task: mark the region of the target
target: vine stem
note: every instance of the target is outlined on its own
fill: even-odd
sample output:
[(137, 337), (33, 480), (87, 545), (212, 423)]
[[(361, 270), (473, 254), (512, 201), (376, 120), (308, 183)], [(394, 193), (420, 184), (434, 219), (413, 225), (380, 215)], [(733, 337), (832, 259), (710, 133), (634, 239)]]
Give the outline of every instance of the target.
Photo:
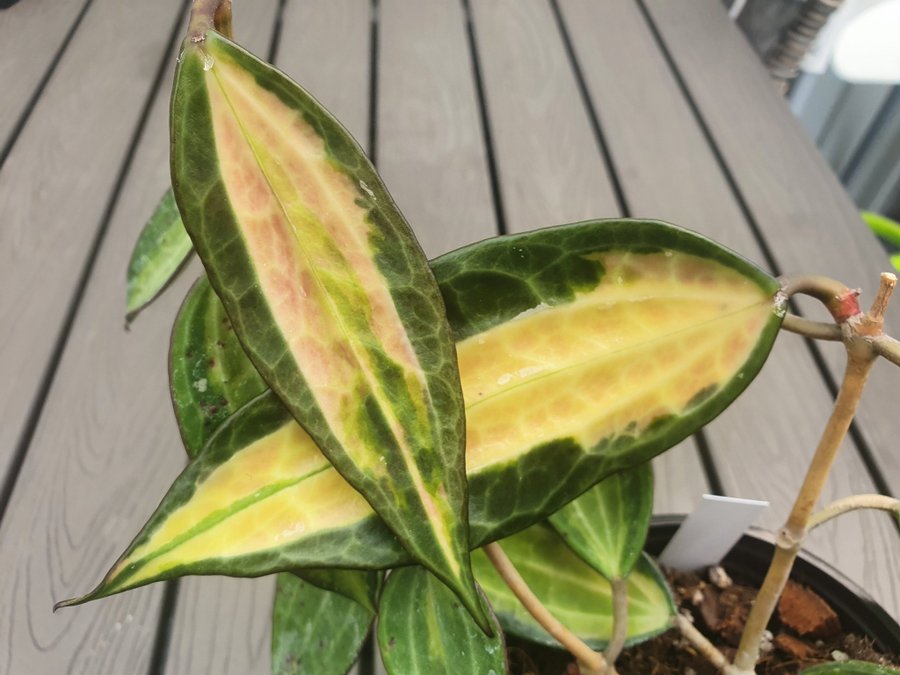
[(493, 541), (482, 548), (504, 581), (524, 607), (547, 632), (564, 646), (575, 658), (583, 675), (607, 675), (615, 673), (615, 669), (608, 665), (603, 656), (593, 650), (551, 614), (528, 586), (499, 544)]
[(609, 643), (603, 654), (608, 664), (615, 664), (625, 644), (627, 636), (628, 605), (627, 580), (623, 578), (618, 578), (611, 581), (613, 616), (613, 628)]
[(857, 509), (874, 509), (892, 512), (900, 517), (900, 499), (894, 498), (879, 494), (860, 494), (837, 500), (829, 504), (819, 511), (811, 516), (808, 526), (810, 531), (838, 516)]
[(716, 648), (714, 644), (701, 633), (687, 617), (677, 612), (673, 618), (673, 624), (680, 632), (700, 653), (703, 657), (719, 671), (727, 675), (732, 675), (737, 672), (729, 663), (726, 657)]
[(232, 21), (232, 0), (193, 0), (188, 31), (191, 41), (197, 44), (205, 39), (205, 35), (208, 30), (214, 29), (229, 39), (233, 38)]
[(842, 384), (829, 419), (786, 523), (778, 533), (775, 553), (765, 578), (749, 615), (733, 666), (740, 673), (752, 673), (758, 658), (761, 638), (777, 604), (808, 530), (814, 507), (819, 499), (842, 442), (854, 416), (866, 381), (878, 354), (873, 345), (873, 339), (882, 335), (883, 315), (897, 280), (895, 275), (882, 273), (880, 287), (870, 311), (864, 314), (858, 310), (857, 293), (831, 280), (815, 277), (805, 277), (784, 285), (787, 296), (797, 292), (811, 295), (824, 303), (840, 326), (848, 358)]

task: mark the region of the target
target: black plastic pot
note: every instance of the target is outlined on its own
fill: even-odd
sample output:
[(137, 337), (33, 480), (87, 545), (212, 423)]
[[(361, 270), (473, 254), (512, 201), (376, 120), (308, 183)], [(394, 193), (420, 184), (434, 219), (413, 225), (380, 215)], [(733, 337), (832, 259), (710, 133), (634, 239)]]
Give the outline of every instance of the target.
[[(812, 589), (826, 601), (838, 615), (844, 630), (872, 637), (880, 651), (900, 654), (900, 625), (873, 599), (861, 588), (827, 563), (804, 551), (796, 562), (791, 575), (792, 579)], [(745, 583), (757, 585), (761, 583), (773, 554), (774, 547), (772, 535), (762, 530), (754, 529), (743, 536), (723, 561), (723, 565), (733, 577)], [(674, 534), (685, 516), (674, 515), (670, 516), (654, 516), (645, 548), (651, 555), (658, 555)]]

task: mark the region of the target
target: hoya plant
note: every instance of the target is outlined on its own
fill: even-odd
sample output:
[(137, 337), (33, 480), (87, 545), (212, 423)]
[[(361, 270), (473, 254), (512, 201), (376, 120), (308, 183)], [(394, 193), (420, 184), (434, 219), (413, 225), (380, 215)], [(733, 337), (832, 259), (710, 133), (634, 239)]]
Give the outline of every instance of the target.
[[(188, 462), (145, 525), (93, 592), (59, 605), (75, 605), (154, 582), (192, 574), (279, 575), (273, 613), (272, 663), (275, 673), (344, 673), (373, 630), (388, 673), (502, 673), (508, 670), (505, 635), (570, 650), (584, 673), (612, 672), (621, 649), (676, 626), (721, 669), (751, 672), (761, 636), (807, 528), (859, 505), (897, 509), (887, 498), (848, 502), (814, 516), (812, 510), (869, 368), (878, 354), (900, 362), (898, 344), (881, 333), (880, 322), (894, 279), (887, 275), (872, 312), (860, 312), (854, 292), (821, 278), (778, 281), (730, 250), (678, 226), (649, 220), (594, 220), (484, 241), (428, 261), (372, 164), (351, 136), (308, 92), (231, 40), (230, 2), (196, 0), (176, 71), (171, 107), (171, 187), (142, 233), (129, 268), (128, 311), (130, 320), (160, 292), (195, 250), (205, 269), (174, 320), (169, 365), (172, 399)], [(644, 549), (654, 486), (648, 461), (706, 424), (732, 402), (758, 373), (781, 327), (847, 343), (850, 355), (847, 380), (764, 587), (733, 666), (676, 611), (666, 580)], [(786, 314), (794, 293), (813, 294), (832, 311), (836, 325), (814, 324)]]

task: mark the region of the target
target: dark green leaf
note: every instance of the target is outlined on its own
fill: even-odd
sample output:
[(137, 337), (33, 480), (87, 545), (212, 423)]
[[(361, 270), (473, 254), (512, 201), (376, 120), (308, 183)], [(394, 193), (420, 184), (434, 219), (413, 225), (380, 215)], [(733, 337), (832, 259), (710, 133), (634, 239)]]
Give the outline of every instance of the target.
[(142, 230), (133, 250), (127, 273), (127, 321), (131, 321), (146, 306), (171, 282), (186, 262), (192, 250), (192, 244), (184, 228), (171, 190), (167, 190), (151, 217)]
[(375, 615), (357, 603), (338, 594), (323, 590), (289, 574), (278, 574), (273, 616), (272, 661), (274, 675), (342, 675), (347, 672), (357, 658)]
[(494, 637), (488, 638), (479, 628), (446, 586), (423, 568), (415, 566), (394, 570), (388, 577), (379, 607), (377, 635), (383, 661), (389, 675), (500, 675), (507, 672), (506, 652), (501, 629), (494, 616), (490, 617)]
[(338, 593), (356, 602), (375, 614), (383, 575), (381, 571), (350, 570), (334, 568), (309, 568), (295, 570), (294, 574), (305, 581), (316, 586), (321, 589)]

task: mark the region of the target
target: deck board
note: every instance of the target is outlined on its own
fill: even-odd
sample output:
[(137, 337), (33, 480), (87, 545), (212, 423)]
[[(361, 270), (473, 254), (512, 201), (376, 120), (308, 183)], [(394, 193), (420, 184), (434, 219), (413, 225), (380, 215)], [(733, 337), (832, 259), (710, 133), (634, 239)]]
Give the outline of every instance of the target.
[[(181, 0), (162, 0), (158, 4), (137, 3), (134, 7), (107, 0), (96, 0), (33, 112), (0, 173), (0, 211), (5, 221), (0, 231), (0, 313), (4, 320), (0, 325), (0, 467), (0, 479), (7, 473), (37, 397), (96, 235), (154, 80)], [(129, 35), (129, 41), (108, 39), (110, 35)]]
[[(0, 166), (5, 148), (12, 142), (16, 129), (28, 114), (28, 108), (41, 86), (79, 16), (90, 0), (56, 0), (52, 3), (42, 2), (21, 2), (0, 12), (0, 90), (3, 94), (0, 98)], [(35, 49), (35, 43), (39, 38), (41, 47)]]
[[(164, 363), (168, 326), (161, 322), (156, 330), (123, 332), (125, 267), (134, 237), (167, 181), (152, 186), (153, 161), (139, 155), (133, 166), (145, 168), (118, 209), (86, 290), (83, 302), (0, 529), (0, 599), (0, 673), (140, 673), (149, 666), (163, 586), (151, 587), (78, 609), (51, 613), (53, 602), (85, 592), (98, 581), (137, 530), (172, 478), (160, 454), (178, 458), (177, 436), (165, 397), (166, 369), (148, 365)], [(15, 293), (3, 293), (3, 316), (17, 316), (5, 303), (31, 301), (36, 312), (23, 311), (11, 352), (4, 343), (4, 374), (12, 358), (18, 358), (16, 376), (39, 379), (40, 359), (48, 359), (46, 334), (58, 330), (64, 302), (104, 209), (160, 60), (172, 65), (175, 55), (162, 53), (182, 3), (174, 0), (125, 8), (113, 0), (99, 0), (74, 39), (65, 62), (61, 64), (0, 177), (0, 200), (14, 215), (10, 221), (22, 243), (1, 274)], [(67, 130), (59, 122), (59, 109), (84, 111)], [(134, 34), (132, 47), (106, 40), (110, 33)], [(164, 298), (155, 311), (176, 310), (177, 298)], [(87, 81), (83, 66), (89, 58), (101, 58)], [(116, 112), (107, 104), (117, 96), (127, 97)], [(97, 144), (97, 130), (107, 133), (107, 145)], [(5, 374), (0, 387), (11, 386)], [(157, 156), (165, 161), (165, 145)]]
[[(700, 0), (688, 13), (663, 0), (647, 0), (647, 7), (692, 97), (703, 112), (707, 126), (780, 269), (785, 274), (825, 274), (864, 291), (863, 302), (870, 303), (878, 284), (878, 273), (891, 269), (885, 252), (860, 222), (857, 210), (819, 153), (802, 131), (800, 123), (790, 115), (785, 101), (775, 94), (764, 71), (753, 58), (751, 48), (728, 19), (718, 0)], [(864, 394), (858, 417), (860, 428), (891, 492), (900, 495), (900, 455), (895, 450), (900, 431), (900, 417), (896, 413), (900, 382), (892, 368), (876, 368)], [(843, 368), (843, 350), (826, 345), (822, 350), (834, 379), (839, 382)], [(894, 335), (900, 334), (900, 310), (895, 304), (886, 317), (885, 330)]]

